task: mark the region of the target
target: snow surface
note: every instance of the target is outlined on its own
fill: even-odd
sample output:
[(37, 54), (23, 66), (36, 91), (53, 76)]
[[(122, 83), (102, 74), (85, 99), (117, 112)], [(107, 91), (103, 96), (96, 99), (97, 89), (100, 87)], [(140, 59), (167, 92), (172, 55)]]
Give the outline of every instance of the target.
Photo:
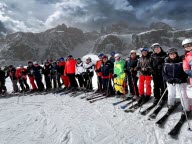
[[(166, 107), (162, 110), (155, 120), (148, 121), (148, 116), (141, 116), (138, 109), (135, 113), (126, 113), (119, 107), (122, 105), (126, 103), (126, 102), (114, 107), (112, 103), (121, 100), (116, 98), (110, 98), (101, 100), (91, 104), (84, 99), (79, 98), (83, 95), (73, 98), (68, 95), (61, 96), (57, 94), (49, 94), (45, 95), (25, 96), (17, 97), (17, 96), (9, 98), (0, 98), (0, 144), (192, 144), (192, 132), (187, 130), (187, 123), (185, 123), (177, 140), (170, 138), (167, 134), (179, 119), (180, 115), (181, 107), (170, 117), (164, 127), (163, 129), (155, 125), (156, 120), (160, 118), (166, 111)], [(12, 89), (11, 81), (8, 79), (6, 83), (7, 88), (11, 91)], [(95, 75), (93, 80), (94, 84), (95, 89), (97, 84)], [(143, 106), (142, 110), (152, 103), (151, 101)], [(188, 88), (188, 94), (192, 95), (192, 88)], [(94, 55), (88, 55), (92, 57)]]

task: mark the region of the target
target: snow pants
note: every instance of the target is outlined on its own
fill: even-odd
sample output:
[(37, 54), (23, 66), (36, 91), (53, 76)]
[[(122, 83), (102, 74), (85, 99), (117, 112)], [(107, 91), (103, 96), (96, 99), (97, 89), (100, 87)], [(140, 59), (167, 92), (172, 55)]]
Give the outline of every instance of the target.
[(187, 85), (187, 83), (175, 84), (175, 85), (167, 83), (168, 93), (168, 104), (169, 106), (173, 106), (175, 103), (176, 96), (179, 96), (181, 100), (181, 104), (182, 104), (184, 110), (189, 111), (190, 109), (189, 103), (189, 99), (187, 95), (187, 89), (186, 91)]
[(32, 76), (29, 76), (29, 80), (33, 90), (36, 90), (37, 88), (37, 87), (34, 81), (36, 79)]
[(19, 89), (17, 84), (17, 80), (12, 80), (13, 91), (15, 92), (19, 92)]
[(97, 81), (98, 87), (98, 91), (101, 92), (103, 91), (103, 84), (101, 76), (97, 76)]
[(139, 96), (138, 88), (137, 84), (138, 78), (136, 75), (127, 74), (128, 78), (128, 82), (130, 93), (133, 95)]
[(111, 83), (111, 79), (109, 78), (104, 78), (102, 79), (103, 85), (103, 91), (107, 93), (109, 95), (114, 93), (113, 90), (112, 84)]
[(44, 84), (42, 82), (42, 78), (40, 77), (35, 77), (35, 80), (38, 87), (39, 92), (40, 91), (44, 90)]
[(151, 81), (152, 77), (148, 75), (140, 75), (139, 78), (139, 95), (141, 96), (145, 94), (144, 91), (144, 86), (146, 86), (146, 96), (151, 96)]
[(5, 84), (5, 79), (1, 79), (3, 80), (0, 80), (0, 93), (2, 93), (3, 92), (4, 94), (7, 90)]
[(75, 78), (75, 73), (73, 74), (67, 74), (68, 77), (70, 82), (70, 86), (73, 87), (78, 87), (77, 82)]
[(65, 87), (69, 87), (70, 81), (69, 82), (69, 77), (67, 76), (61, 75), (61, 77)]
[(47, 89), (51, 89), (52, 87), (51, 83), (51, 79), (50, 76), (46, 75), (44, 75), (46, 86)]
[(123, 86), (124, 80), (124, 78), (114, 78), (114, 87), (116, 92), (118, 92), (118, 91), (123, 94), (125, 94), (125, 90)]
[(83, 78), (82, 74), (80, 74), (76, 75), (80, 88), (81, 87), (85, 87), (85, 82)]
[(22, 90), (22, 91), (29, 90), (29, 85), (27, 84), (27, 80), (25, 79), (19, 79), (19, 83)]

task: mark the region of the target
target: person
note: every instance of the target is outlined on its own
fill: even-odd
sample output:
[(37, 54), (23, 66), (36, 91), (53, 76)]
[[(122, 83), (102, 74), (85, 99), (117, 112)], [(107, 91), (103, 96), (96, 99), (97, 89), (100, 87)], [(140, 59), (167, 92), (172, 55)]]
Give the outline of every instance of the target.
[(11, 66), (10, 64), (9, 69), (7, 72), (7, 74), (6, 78), (9, 77), (10, 77), (11, 81), (12, 81), (13, 91), (12, 93), (16, 93), (20, 91), (19, 90), (17, 83), (16, 70), (15, 66), (14, 68), (12, 64)]
[[(151, 95), (151, 81), (152, 77), (151, 75), (153, 71), (152, 66), (152, 61), (150, 57), (149, 51), (147, 47), (144, 47), (140, 49), (141, 51), (142, 56), (139, 58), (136, 68), (135, 66), (135, 71), (139, 71), (139, 93), (140, 97), (138, 101), (138, 104), (141, 105), (147, 101), (148, 101)], [(146, 93), (144, 93), (144, 85), (146, 85)]]
[(101, 52), (98, 56), (99, 60), (96, 62), (95, 67), (95, 71), (97, 75), (97, 81), (98, 89), (94, 92), (97, 93), (102, 93), (103, 89), (102, 80), (101, 76), (102, 78), (102, 74), (100, 70), (101, 68), (102, 60), (102, 56), (104, 56), (103, 52), (102, 54)]
[(65, 76), (68, 76), (70, 83), (70, 88), (73, 90), (77, 90), (78, 87), (77, 82), (75, 78), (76, 64), (76, 62), (71, 54), (70, 56), (69, 54), (68, 59), (65, 66), (64, 73)]
[(0, 93), (1, 95), (5, 95), (7, 91), (7, 89), (5, 85), (5, 78), (6, 78), (4, 69), (6, 68), (2, 67), (4, 66), (0, 67)]
[(58, 69), (57, 70), (57, 77), (56, 75), (57, 79), (57, 82), (58, 88), (61, 88), (62, 84), (61, 83), (61, 73), (63, 73), (64, 69), (62, 71), (61, 68), (59, 65), (60, 63), (60, 59), (59, 59), (55, 62), (57, 62)]
[(186, 89), (187, 85), (187, 75), (184, 71), (182, 65), (182, 58), (180, 57), (179, 56), (176, 48), (169, 48), (167, 51), (168, 56), (169, 57), (165, 58), (165, 64), (164, 64), (162, 72), (163, 78), (166, 81), (168, 90), (168, 104), (169, 108), (172, 108), (174, 106), (175, 102), (176, 96), (179, 96), (180, 97), (183, 108), (186, 112), (188, 112), (190, 111), (189, 104), (189, 99), (187, 95)]
[(192, 87), (192, 38), (187, 38), (189, 39), (186, 39), (182, 41), (182, 45), (185, 50), (185, 56), (183, 62), (183, 68), (186, 74), (189, 76), (190, 80), (190, 84)]
[(53, 86), (55, 90), (57, 87), (57, 80), (58, 70), (58, 66), (56, 61), (55, 60), (52, 64), (50, 72), (51, 76), (51, 81), (53, 81)]
[(78, 81), (80, 89), (81, 88), (82, 89), (86, 87), (85, 82), (83, 76), (83, 72), (84, 74), (85, 70), (83, 66), (83, 62), (82, 62), (81, 58), (79, 58), (77, 59), (76, 70), (76, 77)]
[(102, 95), (109, 97), (107, 96), (111, 96), (114, 95), (114, 91), (112, 86), (111, 81), (113, 70), (113, 64), (109, 61), (107, 56), (105, 55), (102, 57), (103, 61), (102, 59), (101, 70), (102, 76), (103, 88), (104, 94)]
[(85, 86), (87, 90), (93, 90), (92, 81), (92, 80), (94, 73), (94, 64), (93, 64), (91, 59), (89, 56), (86, 60), (86, 61), (83, 65), (83, 66), (85, 70), (85, 73), (84, 71), (83, 75), (85, 82)]
[[(159, 43), (155, 43), (153, 44), (152, 44), (151, 48), (153, 51), (153, 53), (151, 55), (153, 71), (152, 75), (153, 77), (154, 88), (153, 90), (155, 99), (154, 100), (153, 104), (156, 105), (159, 101), (162, 95), (163, 95), (163, 97), (163, 98), (161, 102), (163, 104), (165, 101), (166, 103), (167, 97), (167, 92), (164, 91), (166, 90), (166, 85), (165, 81), (161, 80), (163, 79), (162, 76), (162, 70), (164, 62), (164, 58), (165, 59), (167, 55), (166, 52), (165, 53)], [(165, 92), (164, 96), (163, 94), (164, 92)]]
[(37, 87), (34, 81), (35, 81), (35, 79), (33, 75), (31, 73), (32, 69), (33, 71), (34, 66), (32, 61), (28, 61), (27, 73), (30, 83), (32, 87), (31, 93), (32, 92), (33, 92), (37, 91)]
[(29, 87), (29, 85), (27, 83), (27, 71), (26, 67), (25, 69), (23, 65), (19, 65), (19, 68), (16, 69), (16, 76), (19, 82), (21, 89), (20, 93), (21, 92), (25, 92), (30, 90)]
[(43, 69), (36, 61), (34, 62), (33, 63), (34, 67), (32, 68), (31, 73), (34, 77), (38, 88), (38, 91), (43, 91), (44, 89), (44, 84), (42, 82), (42, 77)]
[(116, 53), (113, 51), (110, 53), (111, 57), (109, 59), (110, 62), (114, 63), (115, 61), (115, 57), (114, 57)]
[(123, 85), (125, 78), (125, 71), (124, 73), (125, 65), (125, 60), (122, 59), (119, 53), (115, 54), (114, 70), (113, 72), (114, 74), (113, 73), (114, 81), (114, 87), (117, 95), (123, 95), (127, 92), (125, 92), (125, 87), (124, 89)]
[(128, 79), (129, 90), (130, 92), (130, 97), (134, 97), (132, 98), (137, 99), (139, 96), (138, 88), (137, 83), (138, 79), (137, 75), (137, 71), (134, 70), (134, 69), (137, 65), (137, 64), (139, 57), (137, 54), (137, 53), (135, 50), (131, 50), (130, 53), (130, 55), (126, 61), (125, 71)]
[(51, 63), (50, 63), (47, 61), (46, 60), (44, 67), (43, 68), (43, 72), (46, 86), (46, 90), (50, 90), (52, 88), (51, 81), (51, 70), (52, 66)]

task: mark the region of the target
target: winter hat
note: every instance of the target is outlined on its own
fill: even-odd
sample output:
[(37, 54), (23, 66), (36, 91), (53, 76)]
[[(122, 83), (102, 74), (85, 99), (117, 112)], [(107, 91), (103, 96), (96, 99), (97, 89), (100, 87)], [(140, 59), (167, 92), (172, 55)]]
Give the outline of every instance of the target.
[(101, 53), (97, 55), (99, 56), (97, 57), (100, 57), (105, 56), (103, 55), (105, 54)]
[(72, 55), (68, 55), (68, 58), (72, 58), (73, 56)]
[(177, 55), (177, 49), (175, 48), (170, 48), (167, 50), (167, 54), (176, 53)]
[(90, 60), (91, 61), (92, 60), (89, 56), (86, 60)]
[(10, 65), (9, 68), (13, 68), (13, 65)]
[(114, 56), (116, 54), (113, 50), (110, 54), (112, 56)]
[(137, 53), (136, 50), (132, 50), (131, 49), (130, 54), (135, 53)]
[(118, 53), (114, 55), (115, 59), (117, 57), (121, 57), (119, 53)]
[(60, 61), (64, 61), (64, 58), (62, 57), (58, 60)]
[(34, 63), (32, 61), (28, 61), (28, 65), (29, 64), (33, 63), (32, 64)]
[(147, 51), (148, 52), (149, 51), (147, 47), (144, 47), (140, 49), (142, 53), (142, 51)]

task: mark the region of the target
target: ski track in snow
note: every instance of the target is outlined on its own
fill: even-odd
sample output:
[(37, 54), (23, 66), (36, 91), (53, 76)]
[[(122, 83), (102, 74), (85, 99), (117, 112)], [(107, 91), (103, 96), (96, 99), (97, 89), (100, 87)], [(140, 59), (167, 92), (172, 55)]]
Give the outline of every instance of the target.
[[(103, 99), (91, 104), (84, 99), (80, 99), (83, 94), (74, 98), (67, 95), (60, 96), (59, 94), (49, 94), (45, 95), (23, 96), (19, 97), (19, 102), (17, 96), (9, 98), (0, 98), (0, 144), (168, 144), (172, 143), (177, 144), (192, 144), (192, 132), (187, 131), (187, 123), (184, 124), (178, 139), (176, 140), (169, 137), (168, 133), (175, 124), (176, 124), (180, 117), (180, 111), (181, 107), (173, 113), (165, 124), (163, 128), (156, 126), (155, 122), (166, 112), (167, 108), (163, 108), (155, 120), (148, 120), (148, 116), (143, 116), (139, 114), (139, 110), (133, 113), (126, 113), (119, 107), (127, 102), (124, 102), (114, 107), (112, 103), (120, 100), (121, 99), (113, 98)], [(144, 105), (142, 109), (144, 109), (151, 104), (151, 101)], [(192, 91), (188, 90), (191, 94)]]

